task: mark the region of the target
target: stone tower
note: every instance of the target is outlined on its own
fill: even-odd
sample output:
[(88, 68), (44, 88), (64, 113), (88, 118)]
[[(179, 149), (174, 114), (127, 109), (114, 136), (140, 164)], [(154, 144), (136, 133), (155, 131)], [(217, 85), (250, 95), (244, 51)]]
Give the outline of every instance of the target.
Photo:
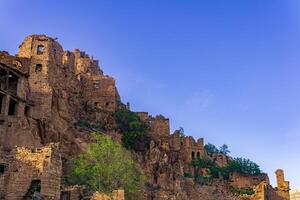
[(287, 200), (291, 199), (290, 198), (289, 192), (290, 188), (289, 185), (289, 181), (285, 181), (284, 175), (284, 171), (281, 169), (277, 169), (275, 173), (276, 173), (277, 185), (277, 189), (276, 187), (277, 193), (278, 195)]
[(34, 112), (32, 112), (32, 117), (37, 118), (44, 119), (49, 117), (50, 115), (52, 100), (52, 96), (53, 92), (51, 87), (50, 80), (55, 80), (53, 71), (57, 71), (55, 68), (62, 66), (63, 50), (59, 43), (52, 38), (48, 37), (44, 35), (33, 35), (26, 37), (20, 46), (18, 56), (21, 57), (25, 57), (30, 59), (29, 72), (29, 77), (28, 79), (30, 92), (30, 96), (26, 97), (33, 103), (35, 107)]

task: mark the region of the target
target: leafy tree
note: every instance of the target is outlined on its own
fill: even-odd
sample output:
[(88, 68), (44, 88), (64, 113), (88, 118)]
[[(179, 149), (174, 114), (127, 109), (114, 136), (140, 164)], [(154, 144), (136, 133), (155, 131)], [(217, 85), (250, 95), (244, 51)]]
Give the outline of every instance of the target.
[(125, 109), (118, 109), (114, 114), (119, 129), (122, 134), (122, 141), (124, 146), (128, 149), (133, 149), (137, 151), (144, 151), (148, 149), (149, 143), (149, 138), (147, 134), (148, 130), (148, 125), (140, 119), (138, 115), (135, 113)]
[(225, 155), (226, 155), (231, 152), (229, 150), (228, 148), (228, 145), (224, 144), (219, 148), (219, 152)]
[(114, 141), (108, 136), (93, 133), (94, 142), (88, 145), (87, 151), (80, 154), (78, 158), (71, 161), (71, 170), (69, 174), (69, 182), (75, 184), (84, 185), (92, 192), (99, 191), (97, 192), (109, 193), (116, 189), (121, 188), (125, 189), (126, 199), (137, 199), (143, 184), (143, 177), (136, 168), (133, 161), (130, 156), (122, 146)]
[(248, 159), (242, 158), (235, 158), (234, 160), (230, 161), (229, 162), (227, 166), (228, 170), (231, 172), (238, 172), (240, 173), (253, 175), (261, 173), (260, 167), (255, 163)]
[(210, 143), (209, 143), (204, 146), (204, 147), (207, 153), (211, 155), (211, 154), (215, 153), (219, 153), (219, 151), (216, 146)]

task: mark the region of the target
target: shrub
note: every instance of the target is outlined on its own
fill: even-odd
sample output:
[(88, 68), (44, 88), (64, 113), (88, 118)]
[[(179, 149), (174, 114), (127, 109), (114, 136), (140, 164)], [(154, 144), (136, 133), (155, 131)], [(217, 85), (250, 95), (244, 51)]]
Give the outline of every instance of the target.
[(128, 149), (133, 149), (137, 151), (145, 151), (149, 146), (149, 138), (147, 134), (148, 130), (148, 125), (144, 122), (140, 120), (139, 116), (135, 113), (125, 109), (118, 109), (113, 115), (118, 125), (119, 130), (122, 134), (122, 141), (124, 146)]
[(99, 191), (97, 192), (109, 193), (116, 189), (121, 188), (125, 189), (126, 199), (137, 199), (140, 193), (142, 187), (143, 177), (136, 168), (132, 159), (123, 147), (119, 144), (115, 142), (108, 136), (92, 133), (94, 140), (88, 147), (87, 151), (79, 155), (79, 157), (71, 161), (71, 169), (68, 176), (68, 182), (73, 184), (84, 185), (92, 192)]
[(190, 163), (189, 162), (190, 166), (202, 168), (209, 168), (215, 164), (210, 160), (208, 159), (204, 159), (198, 158), (194, 160), (193, 159)]
[(105, 130), (105, 125), (103, 123), (99, 122), (95, 124), (92, 123), (87, 120), (80, 120), (73, 125), (78, 126), (79, 126), (87, 128), (93, 131), (95, 131), (100, 132)]
[(207, 177), (199, 175), (196, 175), (194, 178), (194, 182), (195, 182), (202, 185), (211, 185), (212, 183), (212, 177)]
[(250, 159), (240, 158), (235, 158), (234, 160), (230, 161), (229, 162), (227, 167), (230, 172), (237, 172), (245, 174), (253, 175), (261, 173), (260, 167), (255, 163), (249, 160)]
[(210, 167), (210, 173), (213, 178), (218, 178), (221, 171), (220, 167), (219, 167), (215, 165), (214, 165)]
[(187, 172), (184, 172), (184, 177), (187, 178), (193, 178), (193, 175)]
[(224, 144), (219, 148), (219, 153), (221, 153), (225, 155), (226, 155), (231, 152), (229, 150), (228, 148), (228, 145)]
[(232, 192), (239, 195), (251, 195), (255, 194), (255, 191), (251, 188), (234, 188), (233, 187)]
[(206, 143), (204, 147), (206, 151), (206, 152), (211, 155), (211, 154), (215, 153), (219, 153), (219, 151), (216, 146), (210, 143), (207, 144)]

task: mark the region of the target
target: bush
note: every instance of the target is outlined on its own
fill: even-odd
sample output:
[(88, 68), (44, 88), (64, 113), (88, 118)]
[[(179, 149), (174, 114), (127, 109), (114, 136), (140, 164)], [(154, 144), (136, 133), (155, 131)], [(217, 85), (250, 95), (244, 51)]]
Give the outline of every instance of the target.
[(226, 155), (231, 152), (229, 150), (228, 148), (228, 145), (224, 144), (219, 148), (219, 153)]
[(232, 192), (239, 195), (251, 195), (255, 194), (255, 191), (251, 188), (234, 188), (233, 187)]
[(218, 178), (221, 171), (221, 168), (215, 165), (214, 165), (210, 167), (210, 173), (213, 178)]
[(122, 141), (124, 146), (128, 149), (133, 149), (137, 151), (144, 151), (148, 149), (150, 140), (147, 134), (148, 130), (148, 125), (144, 122), (140, 120), (139, 116), (135, 113), (125, 109), (118, 109), (113, 115), (118, 125), (119, 130), (122, 134)]
[(253, 175), (261, 173), (261, 171), (258, 165), (248, 159), (240, 158), (235, 158), (235, 159), (228, 162), (227, 166), (223, 167), (218, 166), (213, 162), (207, 159), (199, 159), (193, 160), (190, 162), (190, 166), (201, 168), (209, 168), (212, 178), (219, 178), (220, 174), (222, 176), (224, 180), (228, 180), (231, 173), (234, 172), (240, 172), (238, 173)]
[(119, 144), (113, 141), (109, 136), (101, 135), (97, 135), (96, 133), (92, 133), (94, 138), (94, 142), (88, 145), (87, 151), (79, 155), (79, 158), (71, 160), (71, 169), (68, 178), (68, 182), (73, 184), (84, 185), (92, 192), (99, 191), (97, 192), (109, 193), (116, 189), (121, 188), (125, 189), (126, 199), (138, 199), (142, 187), (143, 177), (135, 167), (134, 163), (124, 148)]
[(215, 164), (210, 160), (208, 159), (204, 159), (198, 158), (194, 160), (193, 159), (190, 163), (190, 166), (202, 168), (209, 168)]
[(234, 160), (230, 161), (229, 162), (227, 167), (230, 172), (237, 172), (245, 174), (253, 175), (261, 173), (260, 167), (255, 163), (249, 160), (250, 159), (240, 158), (235, 158)]
[(184, 177), (187, 178), (193, 178), (193, 175), (187, 172), (184, 172)]
[(200, 175), (196, 175), (194, 178), (194, 182), (195, 182), (202, 185), (211, 185), (212, 183), (212, 178), (210, 177), (205, 177)]
[(206, 151), (209, 155), (210, 155), (214, 153), (219, 153), (219, 151), (216, 146), (210, 143), (207, 144), (206, 143), (204, 147)]
[(87, 128), (93, 131), (97, 131), (100, 132), (105, 130), (105, 125), (103, 123), (99, 122), (95, 124), (92, 123), (87, 120), (80, 120), (73, 125), (78, 126), (79, 126)]

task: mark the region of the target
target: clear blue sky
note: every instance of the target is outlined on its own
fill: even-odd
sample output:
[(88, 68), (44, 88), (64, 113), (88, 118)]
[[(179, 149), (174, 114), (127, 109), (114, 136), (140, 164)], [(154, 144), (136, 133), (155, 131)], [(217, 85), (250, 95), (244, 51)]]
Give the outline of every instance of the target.
[(291, 181), (292, 188), (300, 188), (300, 15), (300, 0), (242, 0), (162, 1), (110, 1), (79, 1), (74, 0), (64, 1), (50, 1), (0, 0), (0, 49), (9, 51), (12, 55), (17, 53), (17, 48), (27, 34), (42, 33), (58, 38), (65, 49), (80, 48), (101, 61), (102, 70), (116, 78), (119, 91), (124, 102), (131, 101), (132, 109), (138, 111), (148, 111), (153, 115), (161, 113), (170, 118), (172, 129), (184, 127), (185, 133), (197, 137), (204, 137), (206, 141), (219, 146), (224, 143), (228, 144), (233, 156), (243, 156), (255, 161), (267, 172), (274, 184), (274, 171), (278, 168), (284, 168), (287, 179)]

